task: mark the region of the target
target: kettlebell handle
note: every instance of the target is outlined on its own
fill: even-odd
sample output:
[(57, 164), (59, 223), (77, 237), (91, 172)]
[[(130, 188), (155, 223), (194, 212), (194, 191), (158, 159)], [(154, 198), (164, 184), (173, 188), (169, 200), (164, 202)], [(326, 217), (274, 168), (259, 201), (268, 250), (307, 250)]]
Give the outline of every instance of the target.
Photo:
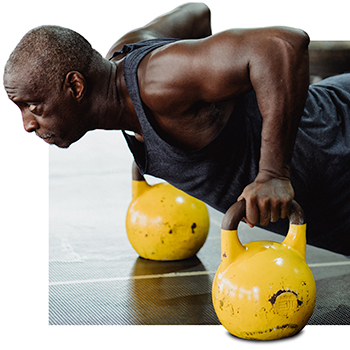
[(145, 181), (145, 179), (140, 172), (135, 161), (133, 161), (132, 168), (132, 180), (137, 181)]
[[(243, 219), (246, 214), (246, 204), (245, 199), (243, 199), (235, 203), (229, 208), (223, 218), (221, 228), (224, 230), (237, 230), (239, 222)], [(297, 225), (301, 225), (305, 224), (305, 216), (303, 211), (300, 205), (293, 199), (290, 212), (289, 219), (290, 224)]]

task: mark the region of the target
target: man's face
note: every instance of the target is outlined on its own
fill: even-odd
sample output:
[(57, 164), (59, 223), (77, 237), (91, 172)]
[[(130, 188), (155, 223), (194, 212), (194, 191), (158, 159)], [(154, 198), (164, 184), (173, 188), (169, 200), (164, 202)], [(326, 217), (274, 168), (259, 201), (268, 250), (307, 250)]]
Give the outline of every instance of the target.
[(47, 143), (56, 145), (62, 148), (67, 148), (74, 142), (81, 138), (88, 130), (82, 121), (84, 121), (79, 110), (80, 105), (76, 102), (67, 89), (62, 88), (60, 89), (51, 89), (36, 81), (32, 74), (25, 72), (20, 72), (11, 74), (5, 74), (4, 79), (4, 83), (8, 96), (21, 110), (24, 128), (28, 132), (34, 132)]

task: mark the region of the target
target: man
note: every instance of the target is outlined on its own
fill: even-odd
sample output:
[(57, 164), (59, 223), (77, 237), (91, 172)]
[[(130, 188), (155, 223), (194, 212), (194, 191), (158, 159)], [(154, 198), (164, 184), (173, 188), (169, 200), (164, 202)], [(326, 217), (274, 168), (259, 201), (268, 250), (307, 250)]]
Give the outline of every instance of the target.
[[(59, 27), (40, 27), (28, 33), (12, 53), (5, 68), (4, 85), (10, 99), (21, 108), (25, 130), (35, 133), (49, 143), (66, 148), (92, 129), (111, 129), (122, 130), (140, 171), (162, 178), (224, 212), (238, 199), (246, 199), (246, 222), (253, 226), (258, 224), (280, 233), (286, 233), (285, 221), (278, 220), (287, 217), (294, 195), (305, 211), (309, 229), (308, 239), (309, 243), (345, 254), (350, 254), (350, 209), (348, 205), (350, 181), (349, 121), (350, 78), (347, 74), (309, 89), (308, 35), (302, 31), (284, 27), (231, 30), (211, 35), (209, 8), (202, 4), (191, 3), (182, 6), (141, 28), (127, 34), (115, 43), (104, 60), (78, 33)], [(322, 135), (323, 129), (329, 130), (327, 136)], [(323, 171), (325, 164), (333, 169)]]

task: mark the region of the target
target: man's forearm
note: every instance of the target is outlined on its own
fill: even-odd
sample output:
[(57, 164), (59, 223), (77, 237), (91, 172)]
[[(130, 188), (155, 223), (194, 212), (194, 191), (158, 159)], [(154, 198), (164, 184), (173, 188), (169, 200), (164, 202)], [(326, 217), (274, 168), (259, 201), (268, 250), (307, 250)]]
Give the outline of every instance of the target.
[(291, 202), (295, 195), (290, 180), (290, 168), (294, 145), (299, 125), (307, 95), (309, 78), (308, 57), (308, 35), (288, 30), (284, 35), (283, 30), (271, 36), (272, 40), (265, 41), (261, 47), (257, 44), (258, 53), (255, 57), (253, 54), (249, 64), (250, 80), (256, 93), (257, 99), (263, 122), (261, 137), (259, 172), (254, 182), (245, 187), (239, 199), (246, 198), (246, 222), (253, 226), (258, 223), (264, 226), (281, 218), (285, 218), (289, 213)]
[(281, 44), (275, 44), (275, 52), (282, 51), (274, 57), (274, 52), (271, 52), (269, 59), (265, 60), (257, 72), (252, 69), (251, 76), (253, 86), (256, 92), (260, 110), (263, 118), (263, 122), (261, 146), (261, 153), (259, 167), (259, 173), (265, 173), (273, 177), (289, 178), (290, 172), (290, 167), (296, 135), (307, 95), (309, 78), (308, 65), (308, 53), (307, 49), (308, 37), (298, 35), (293, 43), (286, 40), (277, 39)]

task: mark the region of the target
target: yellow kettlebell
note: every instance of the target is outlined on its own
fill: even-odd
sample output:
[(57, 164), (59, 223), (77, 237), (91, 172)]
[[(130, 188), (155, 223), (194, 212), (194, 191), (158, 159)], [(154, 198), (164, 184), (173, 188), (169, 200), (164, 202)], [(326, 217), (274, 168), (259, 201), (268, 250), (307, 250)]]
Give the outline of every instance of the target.
[(267, 241), (256, 241), (242, 245), (238, 238), (237, 229), (239, 222), (245, 215), (245, 201), (243, 200), (234, 204), (226, 213), (222, 221), (221, 238), (221, 262), (214, 279), (212, 290), (212, 298), (215, 311), (221, 323), (232, 334), (243, 339), (269, 340), (278, 339), (292, 336), (298, 333), (306, 324), (312, 315), (316, 300), (316, 288), (313, 275), (305, 260), (306, 246), (306, 225), (304, 221), (304, 214), (300, 206), (294, 200), (289, 218), (290, 226), (286, 237), (282, 243)]
[(164, 261), (162, 260), (180, 260), (192, 257), (198, 252), (205, 242), (209, 231), (209, 217), (206, 205), (201, 201), (193, 197), (188, 195), (169, 184), (162, 183), (151, 186), (145, 180), (134, 162), (133, 167), (132, 194), (132, 201), (128, 209), (126, 217), (126, 229), (129, 241), (138, 254), (145, 259)]

